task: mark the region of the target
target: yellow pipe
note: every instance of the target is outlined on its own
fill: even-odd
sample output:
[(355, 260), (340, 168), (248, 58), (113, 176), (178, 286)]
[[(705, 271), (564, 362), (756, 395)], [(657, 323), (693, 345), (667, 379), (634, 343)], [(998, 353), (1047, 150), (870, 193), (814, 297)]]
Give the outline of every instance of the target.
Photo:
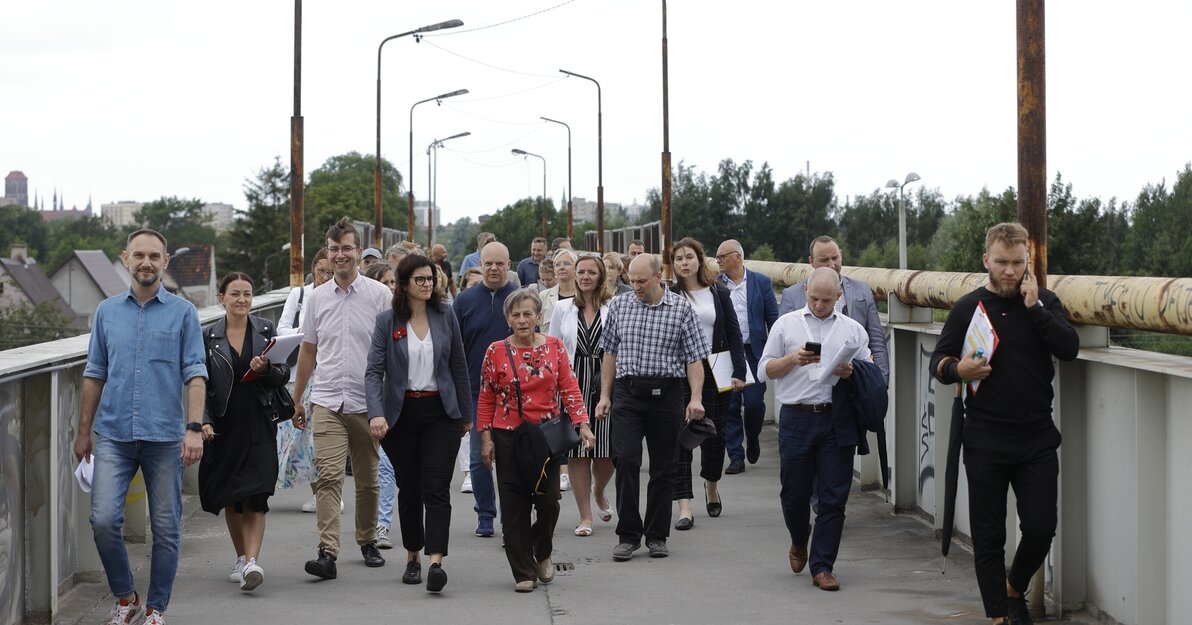
[[(1131, 277), (1125, 276), (1080, 276), (1048, 275), (1048, 285), (1060, 298), (1070, 321), (1077, 324), (1126, 328), (1192, 336), (1192, 278)], [(985, 273), (958, 273), (854, 267), (844, 267), (842, 274), (868, 283), (878, 300), (885, 300), (888, 293), (894, 293), (900, 301), (913, 306), (947, 309), (961, 296), (988, 283)], [(786, 287), (805, 279), (812, 269), (808, 264), (759, 261), (746, 261), (747, 268), (769, 276), (777, 287)]]

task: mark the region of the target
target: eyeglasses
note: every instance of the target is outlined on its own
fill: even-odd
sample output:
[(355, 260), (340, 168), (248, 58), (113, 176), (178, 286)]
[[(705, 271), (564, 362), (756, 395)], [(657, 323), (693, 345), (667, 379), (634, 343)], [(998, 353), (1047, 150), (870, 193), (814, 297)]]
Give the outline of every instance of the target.
[(428, 284), (433, 284), (433, 276), (428, 276), (421, 275), (417, 276), (412, 276), (411, 279), (416, 285), (420, 286), (424, 286)]
[(339, 246), (327, 247), (328, 254), (335, 255), (340, 253), (349, 254), (357, 250), (358, 248), (351, 245)]
[(738, 254), (738, 251), (735, 250), (724, 254), (717, 255), (714, 257), (717, 262), (721, 263), (733, 254)]
[(334, 271), (326, 269), (318, 269), (317, 272), (320, 275), (324, 277), (330, 277), (334, 276)]

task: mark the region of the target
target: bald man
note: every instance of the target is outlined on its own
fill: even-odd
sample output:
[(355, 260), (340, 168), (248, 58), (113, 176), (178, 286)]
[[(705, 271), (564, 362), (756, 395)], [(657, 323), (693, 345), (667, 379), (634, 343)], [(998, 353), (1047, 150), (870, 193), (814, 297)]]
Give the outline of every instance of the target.
[[(782, 405), (779, 414), (780, 495), (785, 522), (792, 539), (788, 559), (793, 572), (800, 573), (810, 561), (813, 584), (823, 590), (836, 591), (840, 586), (833, 572), (843, 528), (844, 511), (851, 485), (854, 455), (863, 435), (851, 415), (836, 419), (832, 403), (832, 385), (838, 377), (847, 380), (852, 374), (852, 363), (846, 363), (831, 371), (824, 371), (820, 354), (827, 360), (847, 343), (861, 346), (855, 359), (869, 359), (868, 334), (862, 325), (836, 310), (835, 303), (843, 295), (839, 275), (829, 267), (813, 269), (806, 285), (806, 305), (779, 318), (772, 328), (759, 363), (759, 378), (775, 381), (775, 398)], [(808, 551), (810, 504), (813, 482), (819, 499), (810, 556)]]
[[(447, 251), (444, 245), (440, 244), (435, 244), (431, 249), (430, 256), (431, 260), (442, 270), (445, 276), (453, 276), (451, 262), (447, 259)], [(457, 296), (458, 291), (454, 280), (448, 280), (448, 286), (452, 300)]]

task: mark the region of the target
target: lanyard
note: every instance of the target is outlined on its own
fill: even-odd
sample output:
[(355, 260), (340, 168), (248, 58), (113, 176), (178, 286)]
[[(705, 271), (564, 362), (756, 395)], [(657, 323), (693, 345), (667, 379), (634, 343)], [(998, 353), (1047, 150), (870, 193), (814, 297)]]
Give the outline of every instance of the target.
[[(827, 334), (818, 342), (821, 344), (821, 348), (825, 348), (837, 329), (841, 325), (838, 318), (832, 325)], [(812, 314), (809, 308), (805, 308), (806, 312), (800, 316), (800, 319), (806, 332), (808, 339), (814, 338), (806, 319), (807, 314)]]

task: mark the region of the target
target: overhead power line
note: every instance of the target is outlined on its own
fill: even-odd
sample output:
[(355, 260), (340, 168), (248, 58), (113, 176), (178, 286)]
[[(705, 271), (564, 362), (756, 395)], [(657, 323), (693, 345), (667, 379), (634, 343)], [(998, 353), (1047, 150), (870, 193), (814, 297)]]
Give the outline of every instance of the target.
[(462, 30), (458, 30), (440, 31), (433, 34), (428, 33), (420, 36), (428, 39), (434, 37), (450, 36), (480, 31), (506, 25), (532, 17), (546, 13), (572, 3), (577, 0), (567, 0), (560, 3), (538, 11), (514, 18), (484, 26)]

